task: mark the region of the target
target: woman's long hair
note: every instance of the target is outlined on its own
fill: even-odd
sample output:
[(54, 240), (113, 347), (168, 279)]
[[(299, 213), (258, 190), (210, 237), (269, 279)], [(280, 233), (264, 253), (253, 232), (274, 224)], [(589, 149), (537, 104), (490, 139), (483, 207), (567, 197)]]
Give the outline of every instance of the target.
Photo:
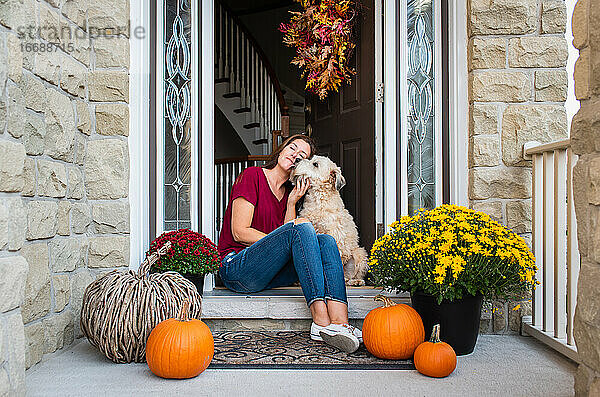
[(310, 153), (309, 158), (317, 154), (317, 148), (313, 140), (309, 137), (305, 135), (300, 134), (296, 134), (291, 136), (286, 139), (278, 146), (276, 150), (272, 152), (270, 156), (262, 167), (267, 169), (271, 169), (275, 167), (278, 162), (279, 156), (283, 149), (289, 145), (296, 140), (302, 140), (306, 142), (310, 147)]
[[(269, 157), (266, 161), (262, 168), (271, 169), (275, 167), (278, 162), (279, 156), (283, 149), (294, 141), (299, 139), (304, 141), (309, 144), (310, 148), (310, 154), (309, 159), (317, 153), (317, 149), (315, 144), (313, 140), (309, 137), (305, 135), (299, 134), (295, 134), (285, 139), (278, 147)], [(243, 170), (237, 177), (234, 183), (235, 186), (241, 179), (244, 172)], [(287, 181), (285, 185), (289, 188), (292, 188), (291, 182)]]

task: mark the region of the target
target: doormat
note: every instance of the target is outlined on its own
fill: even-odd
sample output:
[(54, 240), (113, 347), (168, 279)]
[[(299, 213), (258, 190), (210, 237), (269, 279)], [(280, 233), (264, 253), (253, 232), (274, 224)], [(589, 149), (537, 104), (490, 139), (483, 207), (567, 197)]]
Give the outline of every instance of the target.
[(329, 369), (354, 370), (415, 370), (412, 360), (384, 360), (371, 355), (362, 344), (356, 352), (349, 354), (338, 349), (321, 342), (311, 340), (308, 331), (225, 331), (213, 333), (215, 350), (213, 359), (208, 368), (213, 369), (308, 369), (312, 370)]

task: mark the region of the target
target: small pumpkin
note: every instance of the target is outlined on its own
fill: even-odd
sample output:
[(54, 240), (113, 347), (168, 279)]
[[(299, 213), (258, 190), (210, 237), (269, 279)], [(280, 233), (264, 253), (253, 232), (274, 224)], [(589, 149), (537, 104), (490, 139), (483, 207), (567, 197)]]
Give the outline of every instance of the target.
[(385, 306), (371, 310), (365, 318), (362, 329), (364, 344), (368, 351), (375, 356), (384, 359), (407, 359), (412, 357), (415, 350), (425, 339), (425, 334), (422, 320), (418, 313), (411, 307), (405, 304), (396, 304), (388, 298), (378, 294), (373, 300), (383, 302)]
[(440, 325), (436, 324), (433, 328), (432, 334), (430, 340), (418, 346), (414, 354), (414, 363), (417, 370), (421, 373), (428, 376), (441, 378), (449, 375), (455, 370), (457, 363), (457, 358), (454, 349), (448, 344), (441, 341), (439, 337), (440, 331)]
[(186, 299), (182, 305), (177, 318), (170, 318), (158, 324), (151, 332), (146, 345), (146, 358), (149, 368), (155, 375), (165, 378), (183, 379), (197, 376), (207, 368), (214, 356), (214, 340), (211, 332), (207, 325), (198, 319), (190, 319), (188, 315), (190, 302)]

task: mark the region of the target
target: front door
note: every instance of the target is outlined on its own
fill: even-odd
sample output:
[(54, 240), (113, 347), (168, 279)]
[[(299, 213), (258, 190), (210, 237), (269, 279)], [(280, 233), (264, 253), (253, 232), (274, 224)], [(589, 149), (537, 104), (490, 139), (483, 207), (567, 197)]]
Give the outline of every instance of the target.
[(330, 157), (341, 168), (347, 184), (340, 192), (346, 207), (354, 218), (359, 230), (360, 244), (369, 250), (375, 238), (375, 159), (374, 88), (374, 0), (361, 1), (360, 22), (356, 25), (357, 32), (356, 49), (349, 63), (356, 69), (356, 74), (349, 85), (343, 85), (338, 93), (332, 93), (322, 102), (317, 97), (311, 98), (311, 118), (312, 136), (316, 141), (320, 154)]

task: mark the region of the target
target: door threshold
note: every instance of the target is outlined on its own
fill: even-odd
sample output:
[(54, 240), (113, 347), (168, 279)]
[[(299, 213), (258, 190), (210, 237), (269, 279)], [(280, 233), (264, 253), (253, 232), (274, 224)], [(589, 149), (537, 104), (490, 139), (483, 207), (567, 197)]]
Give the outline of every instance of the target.
[[(243, 294), (220, 288), (204, 292), (202, 302), (202, 318), (209, 319), (285, 319), (293, 320), (310, 319), (311, 315), (301, 290), (298, 286), (274, 289), (251, 294)], [(367, 287), (349, 287), (347, 291), (348, 301), (348, 313), (350, 319), (363, 319), (370, 310), (382, 306), (381, 302), (374, 301), (374, 297), (382, 292), (379, 288)], [(388, 297), (392, 298), (398, 303), (405, 303), (410, 304), (410, 293), (383, 293)]]
[[(248, 298), (257, 297), (263, 298), (268, 297), (302, 297), (304, 296), (300, 287), (291, 286), (289, 287), (280, 287), (253, 293), (240, 293), (232, 291), (224, 287), (216, 287), (211, 291), (204, 291), (203, 298), (218, 297), (244, 297)], [(393, 298), (405, 298), (410, 296), (409, 293), (395, 293), (381, 290), (383, 289), (370, 286), (360, 286), (362, 287), (347, 286), (346, 288), (347, 296), (357, 298), (372, 298), (380, 294)]]

